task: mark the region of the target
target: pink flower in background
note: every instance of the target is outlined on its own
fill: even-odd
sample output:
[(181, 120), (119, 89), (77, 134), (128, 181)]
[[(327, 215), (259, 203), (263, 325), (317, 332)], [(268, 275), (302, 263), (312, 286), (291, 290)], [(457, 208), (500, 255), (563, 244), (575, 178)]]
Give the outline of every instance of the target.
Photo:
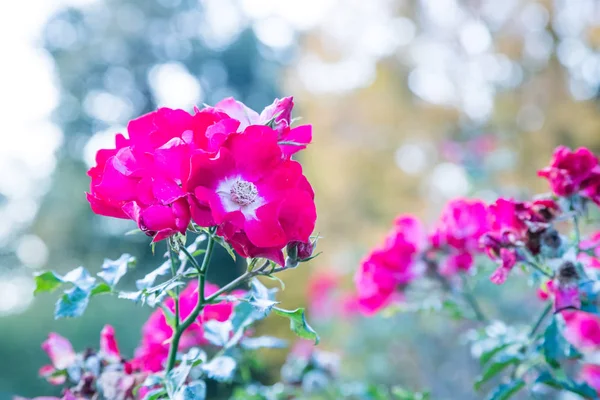
[(580, 371), (580, 379), (592, 388), (596, 390), (598, 395), (600, 395), (600, 365), (588, 364), (584, 364)]
[(480, 237), (489, 230), (487, 215), (487, 207), (482, 201), (465, 199), (459, 198), (451, 201), (446, 204), (438, 221), (434, 228), (431, 240), (434, 247), (448, 246), (454, 249), (463, 251), (472, 252), (479, 251), (481, 248), (479, 241)]
[(113, 362), (117, 362), (121, 360), (121, 356), (115, 336), (115, 332), (114, 328), (110, 325), (105, 325), (101, 332), (100, 337), (100, 353), (104, 359), (110, 360)]
[(59, 370), (65, 369), (74, 362), (76, 358), (76, 354), (69, 340), (56, 333), (50, 333), (47, 339), (42, 344), (42, 348), (48, 355), (54, 367)]
[(272, 128), (278, 133), (278, 141), (283, 142), (292, 142), (295, 144), (280, 144), (284, 156), (288, 157), (305, 148), (312, 140), (312, 129), (311, 125), (302, 125), (291, 129), (291, 115), (294, 104), (293, 97), (287, 97), (282, 99), (277, 99), (269, 106), (268, 106), (259, 114), (242, 103), (232, 98), (225, 99), (216, 104), (212, 109), (225, 113), (232, 118), (240, 122), (238, 129), (239, 133), (243, 131), (249, 126), (254, 125), (264, 125), (273, 120)]
[(456, 199), (447, 203), (433, 231), (430, 240), (433, 247), (448, 252), (441, 262), (439, 271), (443, 275), (451, 275), (461, 271), (469, 271), (474, 263), (473, 254), (479, 253), (482, 249), (480, 242), (480, 237), (489, 230), (486, 205), (478, 200)]
[(554, 218), (560, 213), (560, 209), (556, 202), (550, 199), (541, 199), (530, 202), (519, 202), (511, 199), (499, 198), (494, 204), (490, 205), (488, 215), (490, 227), (490, 231), (481, 236), (480, 241), (489, 257), (493, 260), (497, 261), (500, 265), (490, 278), (495, 284), (503, 284), (507, 276), (519, 259), (518, 248), (522, 247), (533, 254), (538, 254), (540, 250), (540, 237), (551, 224)]
[(565, 322), (564, 336), (574, 347), (581, 351), (594, 351), (600, 349), (600, 316), (588, 312), (576, 310), (566, 310), (561, 312)]
[(419, 264), (417, 258), (425, 243), (425, 236), (420, 222), (412, 216), (402, 216), (396, 219), (394, 229), (387, 237), (383, 245), (372, 251), (362, 262), (355, 276), (355, 283), (358, 295), (358, 303), (361, 311), (366, 314), (371, 314), (382, 308), (399, 296), (397, 290), (407, 284), (419, 274)]
[[(142, 329), (142, 339), (140, 345), (136, 350), (133, 362), (135, 369), (151, 372), (157, 372), (163, 369), (169, 350), (169, 341), (172, 335), (172, 329), (167, 322), (162, 309), (157, 309), (147, 320)], [(228, 320), (233, 312), (234, 304), (230, 302), (223, 302), (216, 304), (207, 305), (200, 314), (196, 322), (187, 329), (181, 337), (178, 350), (185, 350), (195, 346), (200, 346), (209, 343), (204, 337), (203, 323), (210, 320), (224, 321)], [(188, 317), (196, 306), (198, 299), (198, 285), (196, 281), (191, 281), (188, 285), (180, 294), (180, 316), (182, 320)], [(208, 283), (205, 287), (205, 295), (210, 295), (218, 290), (218, 286)], [(166, 307), (173, 312), (175, 311), (174, 300), (170, 298), (165, 301)], [(243, 293), (237, 290), (234, 295)]]
[(280, 264), (284, 264), (282, 249), (290, 242), (308, 242), (315, 225), (316, 213), (313, 191), (303, 174), (300, 164), (295, 161), (283, 158), (278, 144), (276, 131), (266, 126), (250, 126), (244, 132), (230, 135), (217, 154), (196, 153), (192, 156), (190, 178), (183, 187), (194, 195), (191, 200), (193, 220), (200, 226), (219, 225), (218, 234), (224, 237), (236, 251), (245, 257), (261, 257), (268, 258)]
[(554, 152), (552, 161), (549, 166), (539, 171), (538, 175), (547, 179), (553, 192), (558, 196), (571, 196), (589, 187), (593, 181), (598, 181), (600, 173), (600, 168), (596, 156), (588, 149), (583, 147), (574, 151), (564, 146), (558, 146)]

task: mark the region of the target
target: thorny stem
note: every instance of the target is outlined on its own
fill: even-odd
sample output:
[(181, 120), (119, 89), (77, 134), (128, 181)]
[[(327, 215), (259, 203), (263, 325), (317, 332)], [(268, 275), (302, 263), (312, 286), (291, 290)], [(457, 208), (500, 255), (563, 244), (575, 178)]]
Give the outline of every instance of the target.
[(552, 304), (550, 301), (543, 310), (539, 317), (531, 328), (529, 332), (528, 337), (531, 339), (533, 339), (537, 331), (540, 327), (545, 319), (552, 309)]
[(478, 303), (476, 297), (471, 293), (466, 276), (463, 274), (461, 274), (463, 285), (463, 289), (461, 292), (463, 297), (473, 310), (476, 318), (480, 322), (486, 323), (487, 319), (481, 308)]
[(166, 371), (167, 373), (173, 369), (175, 365), (179, 342), (183, 333), (195, 321), (206, 304), (205, 294), (206, 272), (210, 262), (214, 246), (214, 231), (209, 234), (206, 251), (203, 260), (202, 265), (199, 266), (195, 259), (187, 250), (184, 246), (181, 246), (181, 250), (186, 254), (190, 261), (198, 270), (198, 301), (195, 307), (186, 319), (182, 321), (180, 325), (175, 328), (171, 340)]
[[(184, 331), (195, 321), (202, 310), (206, 305), (212, 303), (219, 298), (219, 296), (235, 288), (244, 282), (256, 276), (263, 274), (269, 265), (268, 259), (258, 268), (251, 271), (247, 271), (243, 274), (218, 290), (208, 297), (205, 297), (205, 283), (206, 273), (214, 247), (214, 232), (211, 232), (209, 236), (206, 250), (202, 264), (197, 267), (199, 272), (198, 279), (199, 288), (198, 289), (198, 303), (192, 312), (174, 331), (171, 341), (166, 371), (167, 373), (174, 368), (175, 365), (177, 352), (180, 339)], [(198, 264), (184, 247), (180, 247), (195, 267)], [(269, 274), (279, 272), (287, 268), (281, 267), (268, 272)]]
[[(174, 300), (175, 310), (174, 315), (175, 321), (175, 329), (178, 329), (180, 321), (179, 314), (179, 287), (175, 287), (175, 294)], [(175, 255), (172, 247), (169, 242), (168, 247), (172, 277), (175, 277), (177, 272), (176, 269), (176, 264)]]

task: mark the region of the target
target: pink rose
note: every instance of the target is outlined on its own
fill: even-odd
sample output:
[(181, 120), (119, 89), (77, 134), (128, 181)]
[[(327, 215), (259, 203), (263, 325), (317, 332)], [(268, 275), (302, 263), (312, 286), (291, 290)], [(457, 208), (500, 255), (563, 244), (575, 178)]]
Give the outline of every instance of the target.
[(282, 99), (277, 99), (269, 106), (268, 106), (259, 114), (242, 103), (232, 98), (225, 99), (216, 104), (212, 109), (225, 113), (230, 117), (240, 122), (238, 129), (239, 133), (243, 131), (249, 126), (254, 125), (264, 125), (273, 120), (272, 128), (278, 133), (278, 142), (293, 142), (293, 144), (288, 144), (282, 143), (280, 146), (283, 153), (288, 158), (292, 155), (305, 148), (312, 140), (312, 129), (311, 125), (302, 125), (291, 129), (291, 115), (294, 104), (293, 97), (287, 97)]
[(277, 144), (277, 132), (266, 126), (250, 126), (244, 132), (231, 134), (215, 156), (205, 152), (197, 152), (192, 156), (190, 177), (183, 187), (191, 193), (192, 217), (199, 226), (218, 226), (218, 234), (222, 236), (244, 257), (265, 257), (284, 265), (282, 249), (289, 243), (296, 241), (307, 242), (315, 226), (316, 214), (313, 191), (303, 174), (300, 164), (290, 159), (284, 159), (281, 150)]
[(118, 362), (121, 360), (121, 356), (115, 336), (115, 332), (114, 328), (110, 325), (105, 325), (101, 332), (100, 337), (100, 353), (104, 359), (109, 360), (113, 362)]
[(577, 310), (564, 310), (561, 313), (565, 321), (565, 325), (564, 336), (567, 340), (570, 343), (579, 350), (584, 352), (591, 351), (597, 351), (600, 347), (600, 317), (594, 314), (588, 312)]
[(555, 149), (551, 163), (548, 167), (538, 171), (538, 175), (547, 179), (553, 192), (558, 196), (571, 196), (588, 187), (593, 179), (597, 181), (600, 170), (596, 156), (588, 149), (583, 147), (574, 151), (564, 146), (560, 146)]

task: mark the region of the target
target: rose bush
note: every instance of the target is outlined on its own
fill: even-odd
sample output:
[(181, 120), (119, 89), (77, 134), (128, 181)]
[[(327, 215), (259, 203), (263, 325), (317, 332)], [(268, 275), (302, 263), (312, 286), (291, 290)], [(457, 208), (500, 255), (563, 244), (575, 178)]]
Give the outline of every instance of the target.
[[(267, 387), (253, 375), (253, 352), (258, 349), (283, 347), (285, 342), (269, 336), (255, 336), (254, 325), (272, 313), (285, 318), (296, 335), (318, 344), (319, 336), (306, 320), (304, 308), (290, 310), (280, 307), (273, 288), (267, 288), (257, 277), (270, 277), (314, 258), (318, 237), (313, 235), (317, 216), (314, 191), (294, 156), (312, 141), (311, 125), (292, 127), (293, 98), (277, 99), (260, 113), (231, 98), (192, 113), (163, 108), (129, 122), (126, 135), (117, 134), (114, 149), (99, 150), (94, 167), (88, 172), (91, 182), (87, 198), (95, 214), (134, 220), (140, 231), (152, 238), (153, 246), (166, 244), (165, 262), (136, 282), (136, 291), (119, 290), (118, 282), (136, 262), (128, 253), (115, 260), (107, 259), (95, 276), (81, 266), (62, 276), (49, 270), (36, 275), (36, 293), (63, 290), (54, 310), (56, 318), (81, 316), (92, 298), (108, 293), (155, 309), (142, 328), (139, 345), (132, 356), (121, 354), (111, 325), (102, 329), (98, 348), (77, 352), (66, 338), (51, 332), (42, 346), (51, 360), (39, 372), (50, 384), (62, 386), (62, 399), (204, 399), (215, 381), (227, 386), (232, 399), (348, 398), (353, 399), (426, 399), (429, 395), (359, 382), (345, 382), (340, 376), (340, 355), (314, 349), (305, 342), (296, 343), (281, 371), (281, 382)], [(447, 204), (430, 230), (414, 215), (397, 216), (389, 233), (359, 261), (354, 277), (354, 293), (341, 289), (343, 275), (324, 271), (312, 278), (308, 288), (310, 309), (320, 321), (381, 313), (392, 317), (396, 312), (449, 311), (453, 318), (471, 321), (472, 353), (478, 357), (484, 370), (474, 383), (475, 390), (489, 389), (488, 399), (506, 399), (526, 389), (531, 396), (547, 398), (551, 391), (566, 391), (592, 400), (600, 395), (600, 368), (596, 354), (600, 351), (599, 268), (600, 233), (582, 230), (587, 211), (600, 203), (600, 164), (591, 150), (558, 147), (549, 166), (538, 172), (548, 182), (552, 192), (521, 201), (501, 196), (490, 204), (478, 199), (457, 198)], [(527, 279), (534, 293), (546, 305), (528, 328), (510, 327), (489, 318), (470, 289), (469, 279), (481, 272), (489, 275), (488, 284), (505, 285), (512, 279)], [(205, 280), (216, 244), (246, 259), (247, 271), (221, 288)], [(427, 287), (426, 296), (413, 297), (420, 287)]]

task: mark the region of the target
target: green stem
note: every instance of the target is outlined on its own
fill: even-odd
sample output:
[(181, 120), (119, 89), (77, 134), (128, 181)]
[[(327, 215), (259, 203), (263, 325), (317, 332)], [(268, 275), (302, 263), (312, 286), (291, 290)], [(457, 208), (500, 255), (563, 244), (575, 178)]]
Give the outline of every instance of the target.
[(579, 255), (580, 251), (581, 234), (580, 233), (579, 218), (576, 212), (575, 212), (573, 216), (573, 221), (575, 234), (576, 254)]
[(214, 233), (209, 234), (206, 251), (203, 260), (202, 265), (198, 266), (198, 264), (185, 247), (180, 247), (189, 259), (192, 264), (198, 268), (198, 301), (195, 307), (187, 318), (174, 330), (170, 346), (166, 371), (167, 373), (173, 369), (175, 365), (178, 347), (182, 334), (195, 322), (206, 303), (205, 294), (206, 272), (208, 268), (214, 247)]
[[(174, 299), (175, 311), (174, 315), (175, 319), (175, 329), (178, 329), (180, 321), (179, 314), (179, 295), (180, 291), (178, 286), (175, 289), (175, 295)], [(171, 269), (172, 277), (175, 277), (177, 273), (176, 264), (176, 257), (174, 253), (173, 248), (169, 242), (168, 246), (170, 261), (170, 265)]]
[(541, 314), (529, 331), (528, 337), (531, 339), (533, 338), (547, 316), (551, 311), (552, 309), (552, 302), (549, 302), (543, 310)]
[(473, 311), (477, 320), (477, 321), (487, 323), (488, 321), (479, 304), (477, 300), (470, 291), (467, 279), (464, 274), (461, 274), (462, 281), (463, 283), (463, 287), (462, 294), (466, 302), (469, 304)]
[[(251, 279), (251, 278), (261, 274), (269, 264), (268, 259), (262, 266), (252, 271), (247, 271), (243, 274), (228, 284), (224, 286), (215, 292), (206, 299), (205, 303), (211, 303), (214, 301), (222, 294), (232, 290), (247, 280)], [(282, 271), (286, 268), (282, 268), (274, 269), (273, 273)]]

